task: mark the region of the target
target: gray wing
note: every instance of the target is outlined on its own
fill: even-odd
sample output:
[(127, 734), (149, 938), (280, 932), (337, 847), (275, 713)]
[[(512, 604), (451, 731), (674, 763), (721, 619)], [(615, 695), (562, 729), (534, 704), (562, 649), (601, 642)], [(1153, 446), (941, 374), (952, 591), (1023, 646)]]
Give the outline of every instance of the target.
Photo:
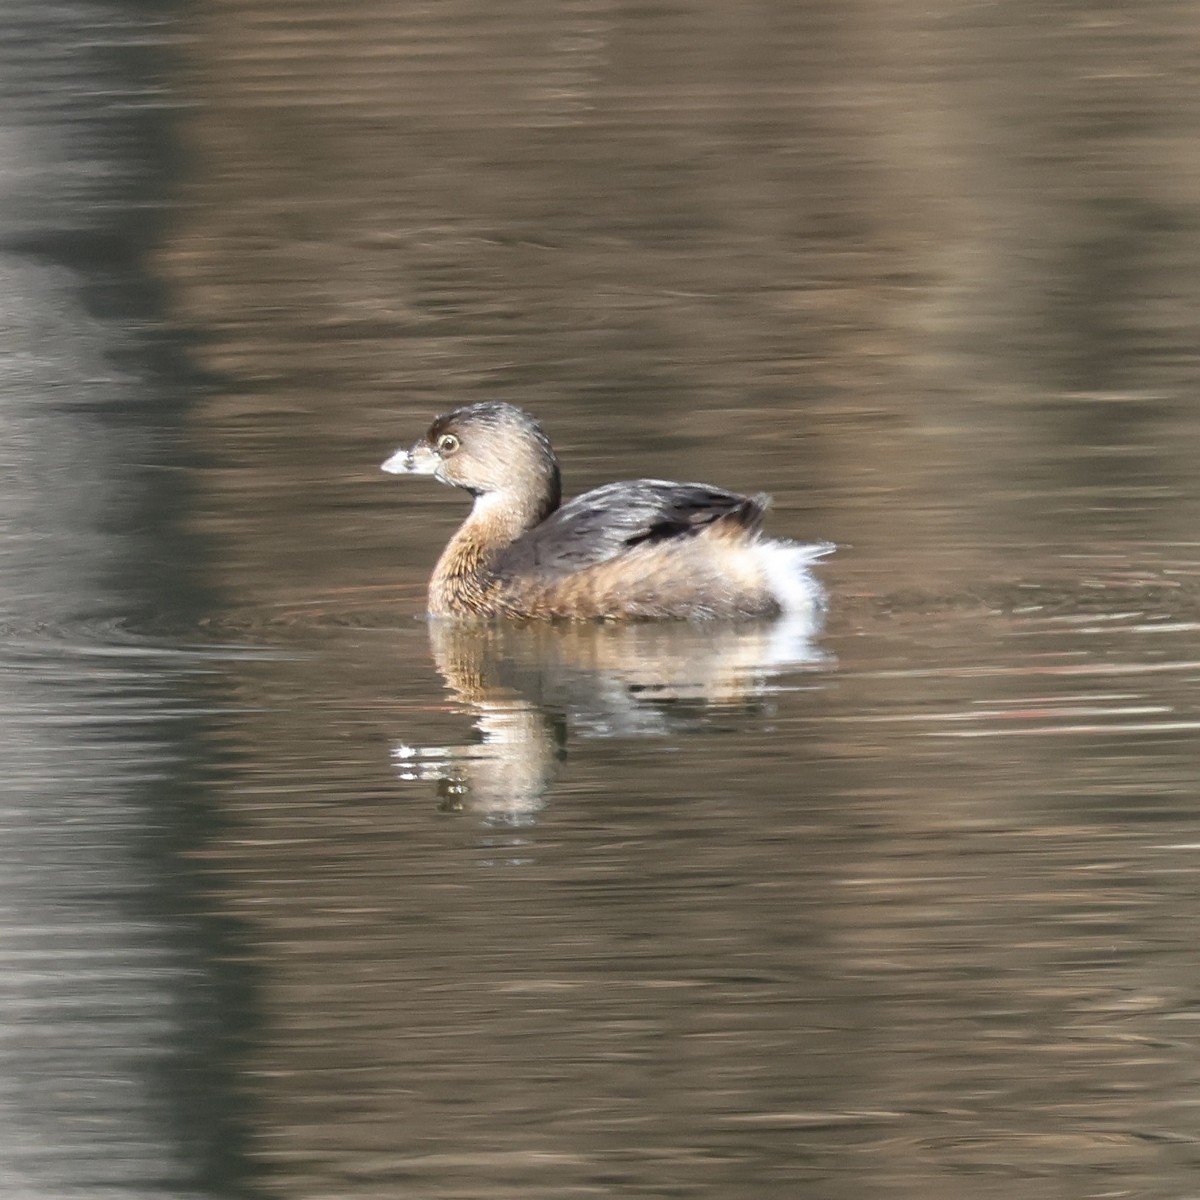
[(717, 521), (727, 520), (753, 531), (760, 523), (767, 504), (767, 496), (750, 497), (702, 484), (643, 479), (605, 485), (576, 497), (514, 543), (503, 555), (497, 567), (502, 576), (524, 575), (561, 576), (609, 560), (636, 545), (693, 535)]

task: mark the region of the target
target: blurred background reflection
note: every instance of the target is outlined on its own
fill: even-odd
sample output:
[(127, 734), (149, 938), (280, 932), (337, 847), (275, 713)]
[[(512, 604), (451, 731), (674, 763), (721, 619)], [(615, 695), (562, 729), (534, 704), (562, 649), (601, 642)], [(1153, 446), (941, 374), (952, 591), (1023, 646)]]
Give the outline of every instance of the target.
[[(1200, 303), (1200, 14), (1184, 4), (753, 2), (282, 0), (11, 0), (0, 17), (0, 512), (0, 703), (8, 787), (0, 804), (0, 939), (9, 966), (0, 1008), (0, 1186), (11, 1196), (562, 1197), (567, 1195), (825, 1197), (1181, 1196), (1193, 1188), (1197, 1162), (1197, 731), (1200, 727), (1200, 414), (1194, 401)], [(443, 409), (486, 398), (527, 405), (545, 421), (564, 460), (568, 494), (619, 477), (689, 478), (773, 495), (772, 534), (835, 541), (823, 627), (443, 629), (420, 620), (427, 571), (465, 508), (460, 494), (388, 480), (377, 465)]]

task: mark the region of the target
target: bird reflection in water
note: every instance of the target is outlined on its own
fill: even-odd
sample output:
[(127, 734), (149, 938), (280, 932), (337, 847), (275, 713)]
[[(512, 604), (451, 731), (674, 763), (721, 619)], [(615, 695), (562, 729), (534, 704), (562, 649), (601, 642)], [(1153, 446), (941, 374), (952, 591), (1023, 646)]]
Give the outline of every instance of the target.
[(755, 711), (779, 685), (783, 672), (826, 660), (813, 641), (817, 628), (812, 617), (748, 623), (519, 624), (430, 621), (429, 634), (434, 661), (455, 701), (473, 717), (478, 743), (448, 747), (394, 746), (392, 758), (402, 781), (436, 781), (442, 812), (468, 811), (497, 824), (520, 825), (533, 822), (567, 757), (568, 737), (623, 738), (673, 736), (703, 727), (715, 712)]

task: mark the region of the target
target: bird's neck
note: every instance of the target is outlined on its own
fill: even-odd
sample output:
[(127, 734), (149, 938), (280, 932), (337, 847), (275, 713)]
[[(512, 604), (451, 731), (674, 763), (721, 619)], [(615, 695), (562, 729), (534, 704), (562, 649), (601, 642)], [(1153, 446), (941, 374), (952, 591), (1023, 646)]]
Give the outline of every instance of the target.
[(500, 555), (524, 534), (538, 525), (552, 510), (543, 499), (520, 497), (508, 492), (489, 492), (476, 497), (471, 512), (446, 546), (434, 570), (429, 589), (429, 611), (435, 615), (458, 615), (487, 611), (487, 594), (496, 581), (495, 568)]

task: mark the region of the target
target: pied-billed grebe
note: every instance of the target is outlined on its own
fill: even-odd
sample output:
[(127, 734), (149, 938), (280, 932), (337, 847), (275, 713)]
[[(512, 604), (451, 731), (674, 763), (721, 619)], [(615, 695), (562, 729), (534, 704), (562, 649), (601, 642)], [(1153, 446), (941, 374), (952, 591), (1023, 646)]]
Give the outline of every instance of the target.
[(436, 616), (590, 619), (723, 619), (814, 612), (822, 594), (808, 567), (834, 547), (828, 544), (804, 545), (760, 538), (759, 529), (769, 497), (749, 497), (702, 484), (645, 479), (604, 485), (561, 505), (560, 467), (541, 424), (523, 410), (505, 403), (481, 403), (456, 409), (437, 418), (411, 449), (396, 451), (382, 466), (388, 473), (430, 475), (475, 497), (472, 511), (442, 553), (429, 583), (428, 610)]

